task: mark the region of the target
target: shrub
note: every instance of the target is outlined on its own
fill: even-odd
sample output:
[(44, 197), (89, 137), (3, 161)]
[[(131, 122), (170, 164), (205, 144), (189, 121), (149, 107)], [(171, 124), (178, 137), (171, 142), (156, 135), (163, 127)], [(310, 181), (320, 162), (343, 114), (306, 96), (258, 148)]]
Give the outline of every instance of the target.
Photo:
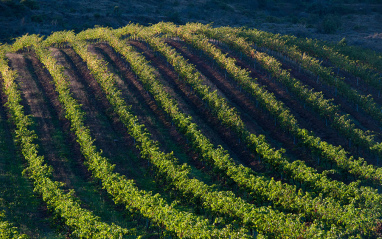
[(335, 16), (330, 15), (325, 17), (319, 26), (319, 28), (318, 30), (322, 33), (329, 34), (333, 34), (337, 32), (337, 31), (341, 26), (341, 22), (339, 17), (335, 17)]

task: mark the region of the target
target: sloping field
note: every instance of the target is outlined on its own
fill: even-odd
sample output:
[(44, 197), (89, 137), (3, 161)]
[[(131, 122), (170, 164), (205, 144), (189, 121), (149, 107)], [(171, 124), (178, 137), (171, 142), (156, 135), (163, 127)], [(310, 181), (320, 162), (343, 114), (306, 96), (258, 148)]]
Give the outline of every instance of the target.
[(329, 46), (322, 42), (272, 34), (253, 29), (215, 28), (200, 24), (174, 25), (170, 23), (160, 23), (149, 27), (130, 25), (119, 29), (97, 28), (84, 31), (76, 35), (72, 32), (56, 32), (45, 38), (34, 35), (24, 35), (12, 44), (0, 46), (1, 103), (0, 108), (0, 211), (0, 234), (5, 238), (273, 238), (377, 238), (382, 236), (382, 197), (380, 193), (382, 181), (382, 139), (381, 56), (343, 45)]

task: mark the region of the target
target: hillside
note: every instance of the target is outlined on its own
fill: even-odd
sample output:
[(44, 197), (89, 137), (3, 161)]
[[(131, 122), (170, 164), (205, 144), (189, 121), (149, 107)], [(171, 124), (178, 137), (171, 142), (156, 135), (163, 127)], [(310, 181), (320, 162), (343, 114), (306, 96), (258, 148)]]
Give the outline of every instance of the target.
[(238, 1), (214, 0), (185, 1), (181, 0), (162, 0), (158, 1), (146, 0), (131, 0), (127, 2), (123, 0), (102, 0), (95, 3), (88, 0), (83, 1), (65, 0), (60, 1), (40, 0), (0, 0), (0, 42), (12, 42), (14, 38), (27, 34), (38, 34), (47, 36), (56, 31), (73, 30), (77, 33), (95, 26), (118, 28), (130, 23), (137, 23), (146, 26), (164, 21), (169, 21), (178, 24), (184, 24), (188, 22), (199, 22), (205, 24), (211, 24), (215, 27), (226, 26), (240, 27), (244, 26), (274, 33), (295, 35), (301, 37), (315, 38), (332, 42), (338, 42), (345, 38), (348, 44), (369, 48), (375, 50), (382, 51), (382, 0), (369, 0), (365, 1), (353, 0), (342, 1), (338, 0), (312, 0), (296, 1), (274, 0), (242, 0)]
[(321, 41), (274, 34), (252, 28), (214, 27), (197, 23), (181, 25), (161, 22), (148, 27), (133, 23), (117, 29), (100, 27), (79, 31), (57, 31), (48, 36), (24, 35), (9, 44), (0, 45), (1, 112), (0, 117), (0, 234), (7, 238), (204, 238), (377, 238), (382, 236), (382, 197), (380, 193), (382, 180), (381, 158), (382, 154), (382, 101), (381, 96), (382, 56), (375, 52), (341, 44), (329, 44)]

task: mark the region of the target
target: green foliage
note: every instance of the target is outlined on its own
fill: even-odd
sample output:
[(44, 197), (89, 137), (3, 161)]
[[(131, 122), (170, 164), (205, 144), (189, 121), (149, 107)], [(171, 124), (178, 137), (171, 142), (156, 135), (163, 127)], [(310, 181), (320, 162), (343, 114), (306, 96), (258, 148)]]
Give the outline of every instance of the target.
[(29, 237), (27, 236), (19, 233), (17, 228), (12, 226), (11, 224), (3, 220), (5, 217), (1, 211), (0, 213), (0, 238), (4, 238), (4, 239), (8, 238), (19, 239), (26, 239)]
[[(180, 191), (189, 197), (194, 197), (196, 201), (202, 201), (204, 207), (209, 208), (216, 215), (223, 215), (240, 220), (243, 225), (249, 229), (255, 227), (258, 232), (274, 237), (278, 234), (283, 235), (299, 235), (303, 227), (299, 224), (288, 223), (295, 220), (275, 211), (263, 207), (256, 209), (237, 198), (233, 197), (231, 192), (213, 192), (211, 188), (194, 179), (190, 180), (182, 170), (175, 170), (176, 166), (170, 166), (172, 161), (160, 160), (155, 160), (152, 150), (145, 154), (142, 148), (141, 155), (151, 161), (166, 178), (166, 181), (173, 184)], [(174, 123), (179, 129), (191, 142), (192, 147), (199, 153), (206, 162), (215, 161), (214, 163), (219, 170), (235, 171), (240, 172), (240, 168), (236, 165), (234, 165), (232, 160), (225, 150), (220, 147), (215, 149), (206, 137), (201, 133), (196, 124), (192, 122), (192, 118), (180, 112), (176, 104), (166, 92), (154, 74), (154, 69), (150, 67), (144, 58), (138, 54), (133, 52), (131, 48), (111, 35), (113, 33), (103, 34), (108, 31), (105, 29), (99, 29), (92, 31), (83, 32), (84, 38), (88, 35), (92, 35), (92, 39), (98, 37), (106, 41), (129, 62), (133, 69), (148, 91), (151, 92), (158, 104), (172, 119)], [(140, 31), (139, 36), (147, 40), (154, 49), (159, 49), (178, 72), (182, 78), (184, 77), (189, 80), (194, 79), (196, 84), (195, 89), (198, 83), (201, 87), (200, 76), (195, 77), (193, 68), (172, 49), (146, 31)], [(119, 30), (118, 34), (136, 33), (139, 27), (132, 26)], [(258, 177), (257, 183), (265, 186), (268, 182), (261, 182), (262, 178)], [(312, 235), (318, 234), (313, 227), (309, 229)], [(253, 224), (254, 221), (266, 221), (267, 225), (261, 223)], [(220, 102), (219, 106), (225, 109), (226, 103)], [(232, 118), (228, 110), (227, 114), (223, 114), (228, 118)], [(136, 142), (141, 142), (140, 138), (136, 138)], [(237, 175), (236, 179), (244, 176), (242, 175)], [(226, 202), (230, 202), (228, 206)], [(173, 173), (179, 171), (179, 173)]]
[[(116, 204), (117, 202), (125, 205), (127, 210), (139, 212), (144, 217), (149, 219), (160, 227), (166, 230), (169, 235), (181, 237), (184, 235), (191, 238), (196, 238), (209, 236), (225, 238), (246, 238), (245, 230), (232, 230), (230, 225), (222, 229), (218, 229), (208, 223), (208, 220), (190, 213), (178, 210), (169, 205), (158, 195), (151, 196), (151, 193), (138, 189), (132, 180), (127, 180), (125, 177), (113, 172), (114, 166), (109, 163), (107, 158), (103, 157), (94, 145), (89, 130), (84, 124), (83, 119), (84, 115), (79, 104), (70, 95), (68, 87), (62, 68), (58, 68), (54, 67), (56, 61), (52, 60), (46, 63), (46, 65), (54, 79), (60, 100), (66, 109), (66, 117), (71, 123), (71, 128), (75, 132), (77, 140), (81, 147), (81, 150), (87, 161), (86, 163), (92, 172), (94, 177), (102, 182), (103, 187), (111, 194)], [(87, 63), (90, 70), (102, 88), (114, 110), (128, 129), (130, 134), (136, 139), (138, 148), (141, 152), (142, 157), (160, 163), (164, 167), (172, 162), (172, 155), (163, 153), (158, 150), (157, 142), (152, 141), (149, 134), (143, 125), (139, 124), (137, 117), (132, 114), (121, 96), (121, 92), (115, 87), (115, 78), (113, 74), (108, 72), (105, 63), (100, 60), (94, 55), (87, 51), (86, 43), (80, 40), (87, 32), (83, 32), (76, 38), (72, 32), (62, 32), (54, 34), (46, 40), (45, 44), (62, 44), (65, 40), (69, 42), (73, 48)], [(176, 178), (187, 173), (188, 169), (182, 166)], [(170, 176), (177, 172), (177, 168), (173, 166)], [(189, 184), (194, 181), (186, 180)], [(89, 34), (90, 39), (93, 34)], [(40, 57), (43, 57), (42, 52)]]
[[(115, 225), (109, 225), (100, 221), (100, 218), (95, 216), (88, 210), (81, 208), (77, 200), (73, 195), (73, 191), (66, 193), (61, 189), (62, 183), (52, 180), (52, 168), (43, 162), (45, 157), (38, 155), (38, 147), (34, 142), (37, 138), (36, 132), (29, 130), (33, 123), (30, 117), (24, 114), (24, 110), (21, 104), (21, 95), (15, 82), (16, 73), (10, 69), (7, 63), (3, 58), (4, 56), (0, 54), (0, 72), (4, 80), (3, 87), (7, 100), (6, 105), (11, 115), (12, 120), (16, 127), (15, 134), (23, 155), (28, 163), (28, 167), (23, 172), (34, 182), (34, 191), (38, 192), (46, 203), (48, 207), (63, 219), (67, 225), (74, 229), (72, 233), (77, 236), (87, 238), (93, 237), (102, 238), (120, 238), (130, 232), (126, 229), (121, 228)], [(44, 55), (45, 59), (40, 59), (46, 63), (48, 59), (52, 59), (47, 50), (42, 50), (39, 39), (36, 35), (20, 37), (15, 45), (21, 48), (30, 47), (34, 47), (38, 56)]]
[(322, 33), (329, 34), (333, 34), (337, 32), (337, 31), (341, 26), (341, 22), (340, 18), (332, 15), (327, 15), (329, 16), (325, 16), (318, 28), (318, 30)]
[[(332, 99), (327, 99), (323, 93), (315, 91), (291, 75), (289, 71), (282, 68), (282, 60), (297, 65), (307, 74), (337, 89), (345, 97), (379, 121), (382, 114), (381, 107), (373, 101), (372, 97), (363, 95), (347, 84), (329, 68), (323, 66), (318, 58), (328, 58), (337, 66), (361, 78), (368, 84), (381, 88), (378, 73), (379, 55), (366, 56), (350, 50), (343, 39), (337, 46), (329, 46), (317, 41), (270, 34), (253, 29), (215, 28), (200, 24), (189, 24), (182, 26), (166, 23), (160, 23), (149, 27), (131, 25), (115, 30), (100, 27), (84, 31), (76, 35), (72, 32), (57, 32), (45, 39), (34, 35), (20, 37), (7, 51), (33, 50), (51, 75), (61, 104), (85, 159), (85, 163), (94, 178), (99, 181), (116, 203), (124, 205), (127, 210), (138, 214), (152, 222), (163, 231), (164, 236), (190, 237), (247, 238), (249, 230), (261, 237), (321, 238), (356, 237), (376, 237), (380, 228), (382, 197), (376, 190), (361, 185), (361, 181), (379, 186), (382, 181), (381, 168), (367, 164), (364, 159), (351, 157), (342, 147), (330, 144), (300, 126), (298, 121), (289, 108), (250, 76), (250, 72), (239, 67), (236, 61), (211, 43), (211, 39), (247, 57), (251, 64), (256, 64), (287, 88), (289, 93), (305, 104), (330, 123), (335, 131), (352, 140), (353, 144), (376, 154), (382, 156), (382, 146), (369, 131), (358, 128), (350, 116), (342, 112)], [(156, 177), (181, 194), (182, 200), (194, 205), (216, 219), (212, 225), (205, 217), (180, 210), (169, 204), (160, 196), (138, 189), (133, 180), (114, 172), (114, 167), (95, 146), (88, 127), (84, 123), (85, 115), (77, 101), (72, 97), (64, 70), (47, 49), (52, 46), (59, 47), (71, 47), (82, 58), (102, 89), (113, 110), (133, 138), (142, 160), (149, 161)], [(213, 187), (193, 178), (187, 164), (180, 165), (172, 153), (163, 153), (158, 144), (123, 99), (121, 91), (116, 87), (116, 76), (108, 71), (106, 62), (87, 50), (88, 44), (95, 41), (107, 42), (128, 64), (161, 110), (165, 112), (199, 158), (224, 180), (227, 179), (254, 202), (249, 203), (230, 191), (218, 191)], [(60, 188), (62, 184), (51, 180), (52, 168), (45, 164), (43, 157), (38, 155), (35, 133), (29, 129), (33, 123), (30, 117), (24, 114), (20, 93), (14, 81), (16, 75), (4, 59), (5, 53), (0, 51), (0, 67), (8, 109), (16, 128), (15, 132), (21, 151), (28, 163), (25, 173), (33, 180), (36, 192), (40, 193), (50, 209), (59, 215), (77, 237), (117, 238), (135, 233), (134, 229), (129, 230), (103, 223), (88, 210), (82, 209), (72, 193), (64, 193)], [(321, 173), (300, 160), (292, 161), (285, 155), (285, 150), (272, 148), (265, 136), (252, 134), (230, 102), (220, 95), (204, 82), (196, 67), (162, 39), (168, 37), (182, 40), (202, 52), (259, 104), (262, 110), (276, 119), (275, 127), (294, 137), (308, 150), (311, 155), (332, 163), (358, 180), (347, 185), (339, 181), (329, 179), (330, 169)], [(163, 57), (179, 76), (205, 104), (211, 114), (238, 137), (254, 155), (275, 173), (281, 175), (287, 183), (264, 177), (249, 168), (235, 162), (223, 147), (213, 145), (207, 136), (203, 134), (193, 118), (182, 112), (155, 74), (156, 69), (140, 54), (127, 44), (130, 39), (143, 41)], [(0, 229), (17, 235), (17, 229), (6, 223), (0, 222)]]
[[(288, 110), (284, 108), (283, 104), (275, 99), (273, 95), (268, 93), (260, 87), (256, 87), (253, 80), (247, 85), (242, 84), (243, 88), (255, 96), (262, 106), (268, 110), (273, 115), (278, 118), (281, 126), (288, 132), (295, 133), (297, 137), (301, 137), (304, 143), (306, 143), (309, 147), (318, 148), (321, 157), (329, 157), (333, 160), (337, 160), (342, 165), (345, 161), (350, 170), (352, 167), (360, 169), (360, 163), (363, 159), (349, 163), (346, 155), (341, 148), (336, 148), (326, 143), (317, 144), (317, 140), (321, 140), (309, 132), (298, 127), (295, 120)], [(239, 69), (234, 65), (234, 61), (229, 62), (217, 49), (213, 49), (210, 43), (203, 41), (200, 35), (183, 34), (182, 36), (185, 40), (190, 42), (198, 48), (202, 49), (212, 56), (232, 75), (233, 79), (244, 82), (248, 77), (248, 72)], [(330, 183), (330, 181), (321, 175), (315, 174), (315, 177), (319, 177), (326, 182), (324, 183), (312, 177), (305, 177), (310, 174), (309, 169), (304, 166), (307, 174), (302, 180), (311, 180), (312, 183), (315, 184), (314, 188), (320, 187), (325, 192), (335, 192), (334, 189), (339, 186), (336, 182)], [(160, 30), (167, 32), (175, 32), (169, 25), (162, 24)], [(366, 191), (363, 195), (373, 201), (376, 193)], [(193, 26), (189, 26), (190, 30), (195, 33), (202, 29), (199, 25), (194, 24)], [(222, 34), (220, 40), (224, 41), (230, 39), (227, 37), (231, 34)], [(301, 172), (301, 169), (288, 171), (293, 174), (296, 172)], [(266, 65), (270, 70), (274, 67), (268, 62)], [(371, 167), (367, 167), (368, 169), (364, 175), (369, 174)], [(284, 171), (289, 164), (286, 162), (284, 163)], [(345, 194), (334, 194), (333, 196), (337, 197)], [(176, 34), (182, 34), (182, 32), (178, 29)], [(333, 188), (327, 191), (328, 186)], [(355, 191), (353, 195), (359, 195)], [(353, 191), (354, 188), (347, 188)], [(353, 218), (348, 222), (352, 223)], [(344, 158), (338, 158), (339, 155)], [(238, 44), (242, 45), (243, 41)], [(251, 53), (252, 57), (255, 53)], [(218, 31), (222, 32), (220, 28)], [(356, 170), (358, 174), (360, 171)], [(298, 177), (302, 176), (300, 173)], [(219, 36), (215, 35), (214, 38)], [(313, 152), (317, 152), (315, 149)]]

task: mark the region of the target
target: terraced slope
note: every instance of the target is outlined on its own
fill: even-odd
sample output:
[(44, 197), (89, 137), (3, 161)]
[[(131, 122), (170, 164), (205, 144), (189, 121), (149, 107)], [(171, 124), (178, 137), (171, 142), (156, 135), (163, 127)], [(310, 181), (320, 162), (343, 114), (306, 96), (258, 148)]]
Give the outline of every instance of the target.
[[(1, 186), (0, 205), (3, 210), (0, 227), (6, 237), (135, 238), (207, 238), (351, 238), (376, 238), (381, 236), (382, 197), (379, 191), (382, 182), (381, 155), (381, 102), (378, 91), (381, 70), (375, 62), (376, 54), (369, 59), (362, 55), (363, 68), (359, 71), (345, 67), (356, 63), (357, 52), (348, 57), (349, 49), (326, 46), (324, 52), (313, 47), (323, 47), (317, 43), (307, 50), (308, 42), (249, 29), (215, 28), (200, 24), (175, 25), (170, 23), (160, 23), (149, 27), (130, 24), (120, 29), (94, 28), (75, 34), (71, 32), (56, 32), (45, 39), (34, 35), (20, 37), (14, 44), (0, 46), (0, 68), (2, 89), (1, 122), (1, 177), (10, 186)], [(25, 211), (28, 217), (20, 218), (23, 200), (31, 198), (34, 204)], [(12, 204), (12, 193), (17, 204)]]

